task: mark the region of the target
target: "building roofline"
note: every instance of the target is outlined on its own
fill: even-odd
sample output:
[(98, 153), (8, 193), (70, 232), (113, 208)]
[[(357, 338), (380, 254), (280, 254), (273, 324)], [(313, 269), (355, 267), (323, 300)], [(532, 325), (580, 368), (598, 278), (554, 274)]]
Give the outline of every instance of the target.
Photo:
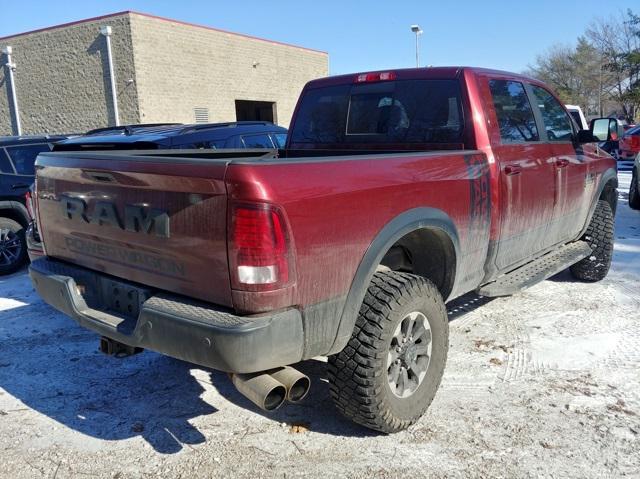
[(48, 31), (80, 24), (91, 22), (123, 15), (132, 13), (134, 12), (128, 11), (121, 11), (119, 12), (113, 13), (79, 20), (70, 22), (63, 23), (41, 28), (13, 34), (8, 35), (0, 38), (0, 42), (1, 41), (17, 37), (41, 32)]
[(43, 32), (100, 20), (126, 15), (136, 15), (148, 18), (209, 30), (241, 37), (277, 45), (280, 45), (313, 52), (328, 55), (328, 52), (287, 43), (229, 31), (204, 25), (169, 18), (130, 10), (127, 10), (113, 13), (50, 26), (0, 37), (0, 41), (4, 41), (13, 38), (36, 33)]

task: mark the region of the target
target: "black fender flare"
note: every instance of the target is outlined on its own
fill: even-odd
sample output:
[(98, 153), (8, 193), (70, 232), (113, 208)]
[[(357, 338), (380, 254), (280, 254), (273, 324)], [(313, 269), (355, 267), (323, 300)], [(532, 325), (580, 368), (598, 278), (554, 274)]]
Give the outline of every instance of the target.
[[(338, 326), (336, 336), (329, 354), (333, 354), (342, 350), (349, 340), (354, 329), (360, 308), (371, 280), (384, 255), (394, 243), (407, 234), (413, 231), (424, 228), (438, 229), (445, 233), (452, 242), (455, 252), (455, 270), (457, 271), (460, 254), (460, 244), (458, 232), (452, 219), (442, 210), (429, 207), (419, 207), (407, 211), (401, 214), (388, 223), (377, 235), (367, 249), (357, 269), (349, 291), (347, 295)], [(453, 280), (455, 283), (455, 272)]]
[[(584, 225), (578, 236), (579, 239), (584, 235), (590, 223), (596, 208), (596, 206), (607, 184), (613, 179), (616, 189), (618, 185), (617, 171), (613, 168), (609, 168), (601, 175), (596, 192), (591, 201), (589, 212)], [(615, 216), (617, 201), (617, 196), (615, 196), (615, 203), (612, 207)]]
[(26, 206), (18, 201), (9, 200), (7, 201), (0, 201), (0, 216), (3, 216), (2, 211), (11, 210), (19, 218), (19, 222), (24, 226), (28, 226), (30, 220), (28, 212)]

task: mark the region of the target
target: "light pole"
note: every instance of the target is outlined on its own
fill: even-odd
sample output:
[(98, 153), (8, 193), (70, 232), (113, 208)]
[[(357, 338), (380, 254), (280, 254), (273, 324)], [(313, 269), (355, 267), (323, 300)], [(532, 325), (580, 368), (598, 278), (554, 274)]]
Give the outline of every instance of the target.
[(110, 81), (112, 96), (112, 103), (114, 114), (115, 127), (120, 125), (118, 104), (116, 82), (115, 72), (113, 62), (111, 44), (112, 26), (100, 26), (100, 33), (105, 37), (107, 49), (107, 56), (109, 71)]
[(419, 25), (415, 24), (410, 27), (411, 31), (415, 33), (415, 46), (416, 64), (416, 68), (419, 68), (419, 37), (423, 32)]
[(15, 125), (15, 129), (18, 136), (22, 135), (22, 130), (21, 125), (16, 89), (14, 73), (16, 66), (12, 61), (12, 46), (5, 46), (1, 51), (7, 56), (7, 62), (5, 66), (8, 72), (9, 81), (11, 90), (11, 99), (14, 113)]

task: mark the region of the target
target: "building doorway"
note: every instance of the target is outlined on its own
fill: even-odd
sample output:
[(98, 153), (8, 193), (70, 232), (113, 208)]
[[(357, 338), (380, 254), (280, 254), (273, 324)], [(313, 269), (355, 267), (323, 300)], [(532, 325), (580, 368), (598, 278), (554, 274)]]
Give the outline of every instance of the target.
[(274, 102), (257, 101), (239, 100), (235, 100), (236, 116), (237, 121), (268, 121), (273, 123), (277, 123), (276, 103)]

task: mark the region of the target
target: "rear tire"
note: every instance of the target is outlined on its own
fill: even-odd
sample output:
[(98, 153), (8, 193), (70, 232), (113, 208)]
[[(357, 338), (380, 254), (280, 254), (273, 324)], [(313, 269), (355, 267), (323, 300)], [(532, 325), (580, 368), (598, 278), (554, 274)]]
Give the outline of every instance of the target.
[(432, 282), (415, 275), (391, 271), (375, 273), (362, 304), (352, 337), (343, 351), (329, 358), (328, 374), (331, 394), (336, 406), (346, 417), (368, 428), (387, 433), (404, 430), (419, 419), (431, 403), (439, 386), (445, 366), (448, 348), (448, 320), (443, 300), (438, 290)]
[(614, 238), (614, 216), (611, 207), (608, 202), (599, 199), (591, 221), (582, 239), (588, 243), (592, 249), (592, 254), (570, 267), (570, 271), (574, 277), (582, 281), (593, 282), (599, 281), (605, 278), (610, 268), (612, 258)]
[(629, 192), (629, 207), (636, 210), (640, 210), (640, 193), (639, 178), (640, 172), (634, 167), (632, 174), (632, 178), (630, 187)]
[(0, 275), (5, 275), (13, 273), (19, 270), (27, 262), (27, 247), (26, 243), (25, 230), (22, 225), (11, 219), (7, 218), (0, 218)]

